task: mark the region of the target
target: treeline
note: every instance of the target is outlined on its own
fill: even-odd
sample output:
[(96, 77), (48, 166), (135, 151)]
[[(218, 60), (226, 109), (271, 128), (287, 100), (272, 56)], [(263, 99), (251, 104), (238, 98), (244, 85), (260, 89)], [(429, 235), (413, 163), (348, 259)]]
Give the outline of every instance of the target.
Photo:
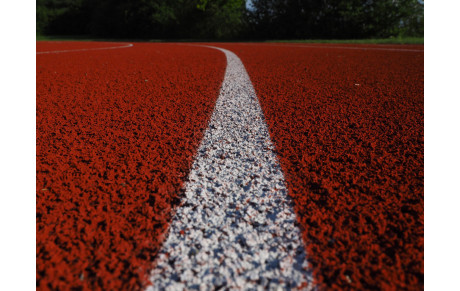
[(301, 39), (332, 38), (337, 39), (408, 36), (423, 36), (424, 4), (417, 0), (254, 0), (250, 1), (240, 0), (63, 0), (37, 0), (37, 35), (89, 35), (102, 38), (157, 39)]

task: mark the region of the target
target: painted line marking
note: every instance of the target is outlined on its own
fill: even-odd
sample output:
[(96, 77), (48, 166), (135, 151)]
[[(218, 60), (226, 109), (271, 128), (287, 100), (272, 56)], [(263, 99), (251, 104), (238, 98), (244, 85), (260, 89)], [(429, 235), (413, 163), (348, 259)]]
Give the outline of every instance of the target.
[(312, 275), (308, 266), (304, 245), (293, 208), (293, 204), (288, 196), (283, 174), (275, 154), (266, 123), (254, 89), (242, 62), (234, 53), (221, 48), (210, 47), (224, 52), (227, 59), (227, 66), (223, 83), (210, 122), (196, 156), (185, 186), (185, 196), (171, 223), (168, 236), (157, 258), (150, 280), (153, 284), (146, 290), (211, 290), (221, 287), (228, 289), (290, 289), (315, 290)]
[(52, 51), (36, 52), (36, 54), (43, 54), (60, 53), (72, 52), (83, 51), (102, 50), (112, 49), (116, 49), (132, 47), (135, 46), (132, 44), (126, 44), (128, 45), (113, 47), (94, 48), (82, 49), (64, 50)]

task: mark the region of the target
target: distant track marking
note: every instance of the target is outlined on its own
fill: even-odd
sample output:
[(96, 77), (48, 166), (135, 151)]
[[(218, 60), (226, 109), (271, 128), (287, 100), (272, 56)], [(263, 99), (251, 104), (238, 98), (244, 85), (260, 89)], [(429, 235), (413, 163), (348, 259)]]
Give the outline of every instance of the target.
[(52, 51), (36, 52), (36, 54), (43, 54), (60, 53), (72, 52), (83, 51), (102, 50), (113, 49), (117, 49), (124, 48), (133, 47), (133, 44), (127, 44), (127, 45), (112, 47), (94, 48), (83, 49), (65, 50)]

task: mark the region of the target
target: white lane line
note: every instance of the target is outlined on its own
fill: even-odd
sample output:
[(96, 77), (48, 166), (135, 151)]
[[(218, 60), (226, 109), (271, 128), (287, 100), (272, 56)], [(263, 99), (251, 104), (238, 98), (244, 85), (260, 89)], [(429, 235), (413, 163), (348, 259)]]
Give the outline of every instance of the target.
[(65, 50), (51, 51), (36, 52), (36, 54), (43, 54), (60, 53), (72, 52), (83, 51), (102, 50), (113, 49), (117, 49), (124, 48), (133, 47), (133, 44), (127, 44), (127, 45), (111, 47), (94, 48), (82, 49)]
[[(330, 48), (357, 50), (372, 50), (391, 51), (395, 51), (416, 52), (424, 52), (424, 50), (411, 49), (395, 48), (372, 47), (355, 47), (341, 46), (309, 45), (305, 45), (301, 44), (297, 45), (287, 44), (279, 44), (267, 43), (263, 43), (263, 45), (281, 47), (305, 48)], [(239, 44), (248, 45), (254, 45), (252, 44), (245, 44), (241, 43)]]
[(233, 53), (224, 49), (212, 47), (225, 53), (227, 60), (227, 66), (220, 93), (210, 123), (199, 148), (185, 187), (185, 196), (171, 223), (168, 236), (159, 254), (150, 278), (153, 285), (146, 290), (213, 290), (222, 287), (226, 289), (262, 290), (269, 289), (291, 289), (314, 290), (312, 275), (309, 271), (304, 245), (293, 208), (292, 202), (288, 197), (283, 174), (279, 166), (259, 102), (249, 77), (240, 59)]

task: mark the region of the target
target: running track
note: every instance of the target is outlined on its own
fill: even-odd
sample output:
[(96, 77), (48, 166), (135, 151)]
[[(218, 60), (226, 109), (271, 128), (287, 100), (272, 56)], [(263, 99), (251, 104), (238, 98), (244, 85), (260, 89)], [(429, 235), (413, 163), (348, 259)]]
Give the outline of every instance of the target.
[[(163, 243), (167, 239), (174, 209), (189, 198), (185, 193), (186, 181), (214, 109), (226, 68), (225, 55), (213, 48), (173, 44), (75, 43), (38, 42), (37, 48), (37, 289), (80, 287), (84, 289), (137, 289), (147, 285)], [(228, 49), (241, 59), (254, 86), (281, 168), (300, 228), (307, 261), (318, 289), (421, 289), (423, 285), (423, 46), (366, 46), (278, 44), (212, 44)], [(252, 284), (263, 285), (255, 273)], [(193, 279), (179, 277), (177, 281)]]

